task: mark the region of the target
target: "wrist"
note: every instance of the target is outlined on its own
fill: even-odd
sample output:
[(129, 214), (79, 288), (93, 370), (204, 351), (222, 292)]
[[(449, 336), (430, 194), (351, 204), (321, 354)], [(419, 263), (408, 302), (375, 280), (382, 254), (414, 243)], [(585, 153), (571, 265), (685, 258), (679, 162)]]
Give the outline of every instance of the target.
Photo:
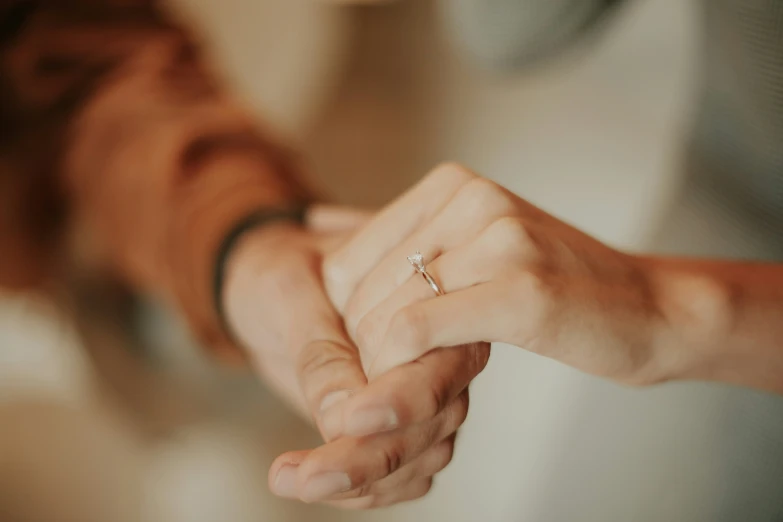
[(699, 261), (658, 258), (648, 258), (643, 261), (646, 268), (657, 313), (652, 344), (654, 382), (662, 382), (675, 380), (712, 379), (725, 358), (722, 351), (734, 320), (735, 311), (733, 307), (731, 288), (708, 271), (701, 269)]
[(257, 289), (257, 282), (264, 274), (268, 274), (279, 261), (283, 245), (301, 236), (303, 232), (304, 209), (263, 210), (248, 216), (231, 229), (222, 243), (217, 256), (215, 272), (214, 289), (215, 307), (227, 333), (242, 341), (240, 329), (235, 318), (238, 311), (247, 309), (250, 304), (248, 296), (252, 289)]

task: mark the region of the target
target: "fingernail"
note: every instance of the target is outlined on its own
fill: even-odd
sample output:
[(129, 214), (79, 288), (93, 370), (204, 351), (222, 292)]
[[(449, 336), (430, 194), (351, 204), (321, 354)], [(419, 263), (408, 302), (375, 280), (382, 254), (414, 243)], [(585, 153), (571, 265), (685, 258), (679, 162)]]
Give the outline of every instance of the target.
[(345, 433), (354, 436), (362, 436), (392, 430), (398, 426), (398, 417), (393, 409), (385, 407), (378, 407), (355, 411), (348, 419), (346, 424)]
[(297, 485), (297, 467), (290, 465), (284, 465), (278, 472), (275, 478), (273, 488), (276, 495), (286, 498), (298, 498)]
[(342, 472), (328, 472), (316, 476), (307, 481), (300, 496), (301, 500), (308, 502), (314, 502), (326, 499), (336, 494), (351, 490), (351, 481), (348, 475)]
[(322, 401), (320, 406), (320, 410), (322, 414), (328, 409), (332, 406), (343, 400), (347, 399), (352, 393), (348, 390), (340, 390), (329, 393), (325, 396)]

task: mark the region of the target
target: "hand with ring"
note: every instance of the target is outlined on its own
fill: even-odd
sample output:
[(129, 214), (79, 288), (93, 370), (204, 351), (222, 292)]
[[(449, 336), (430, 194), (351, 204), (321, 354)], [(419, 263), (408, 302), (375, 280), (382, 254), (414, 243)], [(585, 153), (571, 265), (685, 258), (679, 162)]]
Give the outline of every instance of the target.
[[(654, 273), (649, 260), (617, 251), (557, 219), (500, 186), (455, 164), (436, 168), (422, 182), (373, 217), (359, 232), (324, 259), (324, 282), (335, 307), (343, 314), (347, 330), (359, 349), (368, 384), (323, 412), (321, 426), (332, 442), (304, 456), (299, 463), (299, 482), (305, 486), (313, 476), (329, 472), (345, 474), (352, 491), (369, 491), (378, 480), (404, 484), (406, 463), (446, 446), (427, 473), (449, 462), (454, 433), (467, 415), (467, 387), (488, 361), (490, 341), (507, 343), (547, 356), (586, 372), (625, 383), (642, 384), (660, 381), (678, 355), (661, 348), (667, 332), (654, 289)], [(379, 475), (362, 473), (378, 457), (388, 464)], [(400, 440), (378, 452), (382, 441)]]
[[(369, 380), (378, 380), (391, 369), (419, 359), (439, 348), (483, 342), (504, 342), (552, 357), (583, 371), (623, 382), (637, 383), (656, 379), (657, 354), (652, 348), (658, 311), (650, 289), (648, 265), (644, 259), (617, 251), (557, 219), (500, 186), (457, 165), (442, 165), (420, 183), (376, 216), (351, 239), (326, 259), (325, 280), (332, 299), (344, 314), (348, 331), (358, 345)], [(359, 429), (352, 413), (366, 407), (364, 396), (378, 398), (377, 388), (371, 387), (342, 405), (341, 418), (328, 420), (337, 432), (357, 435), (369, 430)], [(446, 292), (440, 296), (402, 260), (419, 249), (423, 272)]]
[[(421, 497), (429, 491), (435, 475), (450, 463), (453, 454), (456, 432), (466, 418), (468, 410), (468, 384), (485, 368), (489, 355), (489, 343), (474, 343), (459, 350), (444, 350), (425, 355), (414, 365), (406, 365), (389, 372), (381, 380), (387, 401), (371, 406), (357, 417), (357, 421), (365, 426), (356, 432), (369, 433), (381, 425), (383, 433), (366, 436), (340, 436), (341, 427), (329, 422), (351, 396), (360, 396), (364, 387), (348, 390), (321, 413), (318, 424), (328, 443), (314, 450), (289, 452), (277, 458), (270, 470), (270, 489), (281, 496), (312, 502), (323, 502), (340, 507), (361, 509), (378, 507)], [(345, 312), (345, 302), (339, 296), (349, 294), (356, 282), (345, 279), (347, 293), (342, 293), (342, 283), (336, 277), (324, 282), (338, 311)], [(403, 256), (398, 260), (408, 278), (417, 271)], [(431, 293), (435, 291), (419, 275), (415, 280)], [(359, 259), (365, 254), (380, 257), (374, 250), (358, 251)], [(402, 241), (405, 229), (391, 231)], [(327, 260), (324, 276), (334, 275)], [(416, 226), (415, 216), (408, 216), (410, 227)], [(369, 271), (374, 258), (364, 258)], [(388, 210), (404, 211), (406, 207), (392, 206)], [(370, 221), (389, 222), (382, 215)]]
[(336, 497), (321, 487), (319, 499), (348, 499), (366, 494), (384, 504), (396, 488), (416, 496), (430, 487), (431, 476), (450, 461), (455, 432), (467, 415), (467, 386), (487, 363), (490, 342), (508, 343), (559, 361), (588, 373), (630, 385), (646, 385), (677, 379), (715, 380), (783, 393), (780, 352), (783, 269), (774, 264), (650, 257), (620, 252), (557, 219), (496, 184), (457, 165), (444, 165), (371, 219), (356, 234), (324, 259), (324, 282), (331, 301), (345, 319), (346, 329), (358, 348), (367, 384), (323, 410), (320, 424), (331, 443), (299, 457), (297, 483), (304, 488), (320, 486), (319, 477), (342, 477), (345, 487)]
[[(654, 349), (659, 318), (644, 260), (609, 247), (557, 219), (496, 184), (457, 165), (441, 165), (407, 193), (377, 214), (351, 239), (326, 258), (324, 271), (327, 290), (337, 309), (343, 313), (348, 332), (358, 346), (369, 385), (324, 411), (322, 426), (335, 441), (308, 454), (299, 465), (303, 485), (315, 473), (340, 471), (351, 477), (351, 486), (369, 488), (378, 477), (354, 472), (379, 455), (371, 447), (383, 437), (403, 437), (393, 453), (383, 455), (392, 471), (451, 438), (466, 416), (468, 385), (487, 363), (490, 341), (512, 344), (558, 360), (589, 373), (628, 383), (655, 382), (663, 365), (664, 354)], [(405, 433), (428, 425), (427, 436), (405, 442)]]

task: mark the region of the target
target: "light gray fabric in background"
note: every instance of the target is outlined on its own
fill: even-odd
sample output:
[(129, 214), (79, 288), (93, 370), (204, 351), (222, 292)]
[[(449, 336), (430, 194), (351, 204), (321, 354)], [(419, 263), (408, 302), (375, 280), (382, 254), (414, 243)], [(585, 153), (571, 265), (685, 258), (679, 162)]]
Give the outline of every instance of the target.
[[(783, 261), (783, 0), (700, 0), (704, 21), (703, 62), (700, 104), (685, 167), (690, 174), (686, 187), (659, 230), (654, 247), (664, 253)], [(693, 459), (704, 463), (707, 475), (672, 468), (669, 479), (649, 484), (649, 494), (661, 499), (659, 513), (637, 513), (633, 520), (681, 520), (691, 522), (767, 522), (783, 520), (783, 398), (741, 389), (694, 384), (672, 392), (682, 394), (681, 411), (669, 419), (682, 425), (683, 432), (708, 427), (710, 440), (692, 450), (701, 454)], [(511, 70), (556, 53), (594, 30), (597, 22), (607, 20), (617, 2), (606, 0), (442, 0), (440, 5), (459, 44), (485, 64)], [(608, 497), (597, 477), (608, 472), (597, 459), (593, 466), (563, 464), (554, 480), (561, 496), (585, 503), (576, 511), (566, 512), (561, 505), (553, 507), (552, 516), (572, 516), (578, 511), (590, 521), (588, 504)], [(623, 390), (597, 389), (573, 399), (583, 405), (582, 411), (596, 419), (605, 417), (606, 409), (625, 400)], [(681, 491), (703, 491), (683, 477), (711, 477), (709, 498), (697, 499), (698, 506), (686, 519), (668, 514), (687, 512), (666, 504), (685, 501)], [(571, 444), (563, 450), (563, 459), (577, 461), (592, 450), (588, 432), (570, 434)], [(683, 452), (670, 426), (665, 426), (674, 454)], [(692, 439), (682, 437), (682, 444), (699, 444)], [(633, 452), (633, 441), (619, 449)], [(645, 469), (628, 470), (629, 474), (645, 474)], [(693, 418), (689, 418), (687, 408), (693, 408)]]
[[(783, 240), (780, 230), (783, 225), (783, 0), (692, 0), (700, 2), (704, 20), (703, 69), (697, 72), (703, 85), (699, 116), (694, 124), (692, 151), (705, 168), (694, 174), (710, 193), (722, 193), (724, 203), (744, 207), (742, 211), (756, 216), (771, 232), (778, 242)], [(506, 71), (523, 70), (525, 66), (546, 57), (555, 58), (558, 52), (584, 42), (584, 36), (596, 33), (597, 25), (610, 21), (614, 10), (633, 0), (441, 0), (440, 5), (447, 24), (461, 47), (483, 63)]]
[(693, 132), (692, 159), (703, 164), (693, 172), (697, 182), (720, 204), (752, 226), (763, 226), (769, 234), (769, 243), (783, 243), (783, 0), (702, 0), (705, 19), (704, 63), (701, 111)]
[(441, 0), (442, 11), (447, 23), (457, 37), (458, 44), (479, 60), (496, 67), (511, 68), (544, 58), (559, 50), (562, 46), (572, 43), (575, 36), (582, 34), (607, 14), (609, 5), (616, 4), (616, 0)]

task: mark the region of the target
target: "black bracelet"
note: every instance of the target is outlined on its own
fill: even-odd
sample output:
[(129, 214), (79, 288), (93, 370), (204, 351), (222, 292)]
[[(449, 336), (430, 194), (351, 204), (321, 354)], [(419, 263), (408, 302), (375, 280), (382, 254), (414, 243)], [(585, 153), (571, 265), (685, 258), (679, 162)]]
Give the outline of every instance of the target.
[(220, 244), (215, 258), (213, 282), (213, 302), (219, 319), (224, 329), (228, 332), (229, 330), (223, 305), (222, 293), (225, 280), (225, 266), (233, 248), (245, 233), (262, 226), (281, 221), (287, 221), (304, 224), (307, 210), (306, 206), (285, 208), (265, 208), (252, 213), (239, 221), (229, 230)]

